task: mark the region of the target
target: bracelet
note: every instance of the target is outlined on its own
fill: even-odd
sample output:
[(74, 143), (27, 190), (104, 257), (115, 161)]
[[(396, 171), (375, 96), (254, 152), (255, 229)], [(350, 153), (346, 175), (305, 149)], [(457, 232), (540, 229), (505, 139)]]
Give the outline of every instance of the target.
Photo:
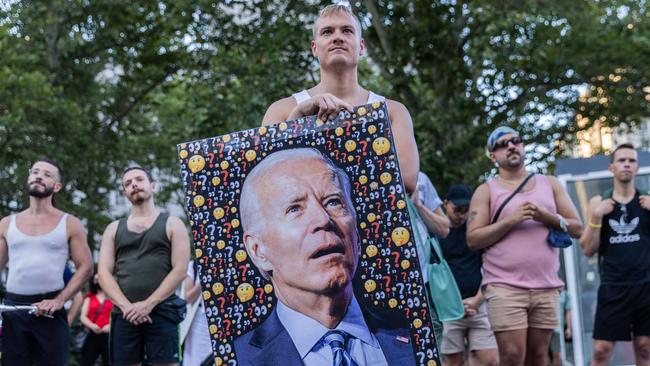
[(589, 222), (588, 225), (593, 228), (601, 228), (602, 226), (602, 224), (596, 224)]

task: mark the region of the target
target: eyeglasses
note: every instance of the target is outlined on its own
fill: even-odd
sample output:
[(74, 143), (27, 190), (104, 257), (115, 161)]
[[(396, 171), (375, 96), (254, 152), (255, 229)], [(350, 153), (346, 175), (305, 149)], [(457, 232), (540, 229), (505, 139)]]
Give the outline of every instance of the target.
[(514, 136), (509, 139), (502, 140), (495, 143), (493, 147), (493, 151), (502, 148), (507, 147), (509, 143), (512, 143), (513, 145), (517, 145), (522, 143), (523, 141), (521, 137), (519, 136)]
[[(46, 178), (54, 179), (54, 173), (51, 172), (46, 170), (42, 170), (43, 174)], [(38, 169), (29, 169), (28, 171), (30, 175), (38, 175), (41, 171)]]

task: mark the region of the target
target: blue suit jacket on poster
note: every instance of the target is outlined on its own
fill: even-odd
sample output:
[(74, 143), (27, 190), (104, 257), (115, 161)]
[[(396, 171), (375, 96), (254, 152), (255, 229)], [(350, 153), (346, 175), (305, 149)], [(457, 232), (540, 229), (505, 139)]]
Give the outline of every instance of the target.
[[(238, 366), (276, 366), (280, 365), (293, 366), (303, 366), (300, 356), (289, 334), (280, 321), (275, 309), (269, 317), (257, 328), (235, 339), (234, 345)], [(413, 345), (410, 341), (409, 327), (387, 327), (385, 318), (374, 321), (363, 314), (371, 333), (377, 338), (389, 366), (410, 366), (415, 364)], [(400, 339), (409, 339), (408, 343), (398, 340), (397, 337), (403, 337)]]

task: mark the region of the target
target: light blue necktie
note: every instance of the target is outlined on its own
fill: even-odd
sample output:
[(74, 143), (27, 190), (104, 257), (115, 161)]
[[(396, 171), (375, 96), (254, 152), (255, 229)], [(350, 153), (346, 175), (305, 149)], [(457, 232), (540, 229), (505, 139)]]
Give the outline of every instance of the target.
[(324, 338), (325, 343), (330, 346), (333, 354), (333, 366), (358, 366), (356, 362), (352, 359), (348, 352), (346, 351), (345, 346), (347, 334), (341, 331), (335, 330), (327, 332)]

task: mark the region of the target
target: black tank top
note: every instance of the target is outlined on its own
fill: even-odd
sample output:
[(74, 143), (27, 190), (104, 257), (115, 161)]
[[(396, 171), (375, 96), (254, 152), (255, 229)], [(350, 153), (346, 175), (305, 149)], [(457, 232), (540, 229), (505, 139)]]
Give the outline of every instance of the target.
[(634, 197), (626, 206), (616, 202), (614, 210), (603, 218), (603, 225), (601, 229), (599, 253), (601, 260), (601, 283), (608, 284), (640, 284), (650, 281), (650, 212), (642, 208), (639, 201), (639, 194), (637, 190)]
[[(122, 291), (130, 302), (135, 302), (145, 300), (156, 290), (172, 268), (171, 263), (171, 244), (166, 233), (166, 225), (169, 215), (160, 213), (150, 228), (140, 233), (136, 233), (128, 230), (126, 218), (120, 220), (117, 229), (115, 239), (115, 255), (116, 261), (114, 271), (114, 276)], [(118, 311), (117, 307), (113, 308)]]

